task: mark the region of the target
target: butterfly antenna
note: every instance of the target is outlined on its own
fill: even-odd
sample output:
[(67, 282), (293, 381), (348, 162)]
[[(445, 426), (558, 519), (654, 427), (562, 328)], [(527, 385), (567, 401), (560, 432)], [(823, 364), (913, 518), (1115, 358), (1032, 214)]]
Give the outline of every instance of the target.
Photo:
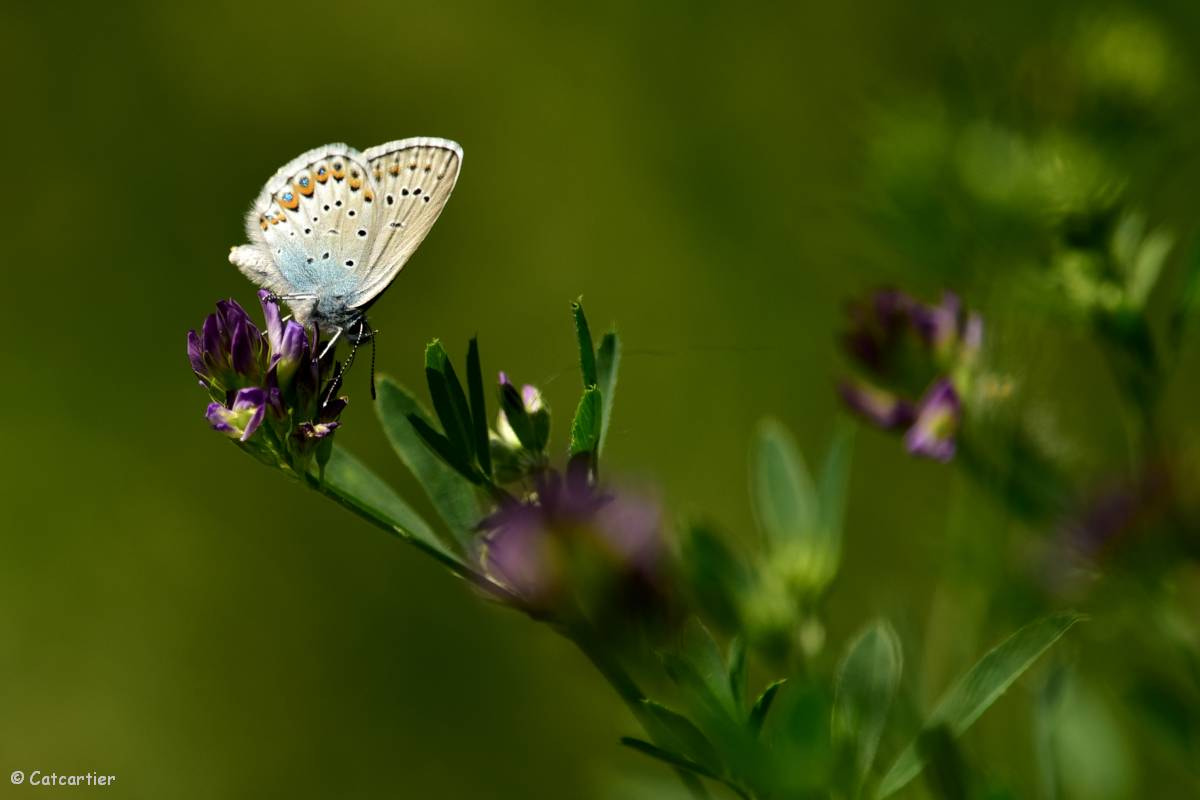
[(373, 331), (370, 340), (371, 349), (370, 380), (371, 396), (373, 401), (377, 399), (375, 379), (376, 353), (375, 337), (379, 331)]
[(340, 365), (334, 378), (329, 385), (326, 396), (322, 402), (322, 407), (328, 405), (342, 382), (343, 377), (354, 361), (359, 344), (357, 342), (352, 345), (345, 362)]

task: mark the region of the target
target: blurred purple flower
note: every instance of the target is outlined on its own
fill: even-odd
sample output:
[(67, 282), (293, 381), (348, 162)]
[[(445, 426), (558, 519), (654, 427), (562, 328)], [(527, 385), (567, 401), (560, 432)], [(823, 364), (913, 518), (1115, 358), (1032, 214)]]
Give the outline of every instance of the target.
[(948, 462), (956, 451), (955, 437), (961, 421), (963, 392), (973, 373), (983, 339), (983, 320), (977, 313), (965, 311), (957, 294), (945, 291), (939, 304), (925, 304), (895, 289), (883, 289), (848, 307), (850, 326), (842, 341), (853, 362), (873, 380), (843, 380), (838, 389), (843, 401), (851, 411), (883, 430), (904, 430), (907, 449), (915, 455)]
[[(581, 606), (612, 609), (635, 587), (644, 587), (658, 582), (666, 554), (661, 525), (661, 512), (657, 503), (629, 492), (616, 495), (599, 494), (595, 489), (547, 473), (541, 481), (538, 492), (526, 501), (505, 506), (484, 522), (480, 558), (485, 573), (532, 608), (549, 612), (561, 606), (566, 596), (571, 593)], [(579, 574), (580, 565), (586, 565), (586, 575)]]
[(893, 430), (908, 427), (916, 417), (911, 403), (901, 399), (894, 394), (860, 381), (843, 380), (839, 385), (839, 393), (848, 408), (884, 430)]
[(958, 394), (949, 380), (942, 378), (935, 382), (926, 394), (918, 408), (916, 418), (905, 434), (905, 444), (911, 454), (924, 456), (946, 463), (953, 458), (956, 448), (955, 438), (961, 418), (961, 404)]

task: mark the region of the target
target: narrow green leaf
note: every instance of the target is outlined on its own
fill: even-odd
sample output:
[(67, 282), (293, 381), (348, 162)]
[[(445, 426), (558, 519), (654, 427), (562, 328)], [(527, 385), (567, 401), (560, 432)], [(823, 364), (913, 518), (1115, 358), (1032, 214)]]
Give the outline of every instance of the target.
[(643, 719), (652, 738), (662, 746), (672, 751), (680, 753), (699, 764), (715, 772), (721, 771), (720, 760), (716, 750), (695, 724), (681, 714), (650, 700), (643, 700), (642, 705), (645, 712)]
[(452, 446), (461, 453), (461, 460), (469, 464), (474, 460), (475, 445), (469, 408), (462, 386), (458, 379), (448, 356), (440, 342), (436, 339), (427, 344), (425, 372), (434, 409), (442, 425), (445, 436)]
[(685, 624), (673, 650), (663, 652), (663, 662), (669, 677), (694, 701), (694, 705), (715, 720), (740, 719), (742, 712), (736, 708), (727, 670), (719, 648), (708, 629), (697, 619), (693, 617)]
[(840, 557), (845, 513), (854, 445), (856, 426), (846, 421), (836, 427), (821, 472), (818, 486), (821, 526), (828, 540), (827, 545), (835, 570)]
[(767, 419), (760, 423), (755, 436), (751, 461), (751, 493), (758, 521), (769, 541), (776, 543), (789, 543), (811, 538), (819, 524), (817, 494), (806, 466), (790, 434), (777, 420)]
[(584, 391), (578, 406), (572, 425), (570, 437), (569, 454), (572, 456), (583, 453), (596, 453), (598, 448), (602, 417), (601, 397), (598, 389), (594, 386)]
[(338, 501), (387, 524), (395, 534), (416, 544), (445, 562), (461, 565), (460, 561), (436, 535), (427, 522), (395, 493), (391, 487), (345, 450), (335, 446), (325, 467), (322, 491), (333, 494)]
[(729, 645), (728, 664), (727, 670), (734, 703), (738, 709), (744, 708), (748, 679), (747, 651), (744, 639), (740, 635), (733, 637)]
[(918, 748), (928, 765), (925, 771), (926, 782), (932, 794), (940, 800), (967, 800), (971, 796), (969, 773), (965, 759), (953, 735), (945, 725), (940, 725), (924, 731), (918, 737)]
[(700, 764), (690, 760), (683, 756), (642, 740), (631, 737), (621, 737), (621, 744), (672, 766), (704, 777), (719, 780), (718, 776)]
[[(954, 736), (960, 736), (1056, 641), (1081, 618), (1074, 613), (1061, 613), (1038, 620), (1022, 628), (989, 652), (943, 695), (925, 725), (926, 730), (944, 724)], [(876, 800), (889, 796), (906, 785), (921, 772), (925, 762), (917, 743), (912, 743), (900, 756), (882, 780), (876, 792)]]
[(414, 430), (425, 443), (431, 449), (448, 465), (469, 481), (476, 484), (484, 482), (481, 476), (466, 460), (462, 452), (453, 446), (447, 437), (436, 430), (423, 418), (417, 414), (410, 414), (407, 418)]
[(598, 385), (596, 354), (588, 323), (580, 299), (572, 303), (572, 312), (575, 324), (579, 350), (582, 381), (585, 390)]
[(899, 684), (902, 668), (902, 653), (899, 638), (890, 624), (880, 619), (851, 642), (838, 668), (831, 725), (833, 745), (844, 753), (848, 761), (851, 796), (857, 795), (873, 763), (889, 710)]
[(740, 608), (739, 599), (753, 579), (751, 571), (737, 552), (732, 549), (720, 535), (707, 524), (698, 521), (687, 526), (681, 545), (683, 552), (680, 561), (686, 572), (691, 591), (706, 618), (726, 629), (736, 629), (739, 624)]
[(500, 404), (507, 420), (522, 447), (533, 452), (539, 452), (541, 448), (538, 434), (533, 421), (526, 408), (520, 391), (510, 383), (503, 383), (500, 387)]
[[(484, 515), (476, 493), (469, 481), (433, 453), (422, 435), (418, 433), (409, 417), (415, 416), (425, 421), (429, 417), (411, 393), (387, 376), (380, 376), (376, 409), (385, 433), (395, 452), (420, 483), (437, 511), (459, 543), (465, 546), (474, 540), (474, 527)], [(426, 422), (425, 427), (431, 431), (433, 427)]]
[(614, 332), (609, 332), (602, 337), (597, 354), (597, 365), (598, 385), (603, 399), (600, 437), (596, 452), (603, 450), (610, 424), (621, 356), (621, 347), (618, 335)]
[(748, 727), (753, 734), (758, 735), (761, 731), (778, 691), (788, 681), (785, 679), (778, 679), (767, 686), (755, 702), (748, 719)]
[(484, 393), (482, 372), (477, 337), (472, 337), (469, 343), (467, 358), (467, 372), (470, 412), (476, 457), (484, 475), (490, 477), (492, 473), (489, 438), (489, 424)]

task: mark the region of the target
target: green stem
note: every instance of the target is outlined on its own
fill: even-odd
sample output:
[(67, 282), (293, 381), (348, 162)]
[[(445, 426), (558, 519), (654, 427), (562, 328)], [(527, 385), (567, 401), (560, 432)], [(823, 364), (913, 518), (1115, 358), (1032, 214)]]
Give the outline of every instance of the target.
[(408, 542), (456, 575), (470, 583), (495, 599), (519, 609), (523, 608), (521, 600), (485, 576), (469, 568), (451, 554), (406, 534), (390, 521), (356, 499), (310, 473), (306, 473), (300, 478), (308, 486), (376, 527)]
[[(610, 684), (638, 720), (647, 734), (653, 737), (646, 722), (647, 716), (644, 702), (647, 698), (624, 668), (597, 642), (590, 629), (583, 625), (576, 625), (560, 629), (560, 633), (573, 642)], [(682, 769), (675, 769), (676, 773), (691, 795), (698, 800), (708, 800), (710, 796), (698, 777)]]

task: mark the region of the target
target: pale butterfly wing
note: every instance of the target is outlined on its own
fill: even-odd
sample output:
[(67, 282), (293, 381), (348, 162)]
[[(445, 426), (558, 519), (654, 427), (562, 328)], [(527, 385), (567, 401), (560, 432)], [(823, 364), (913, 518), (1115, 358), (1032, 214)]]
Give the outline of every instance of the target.
[(421, 137), (394, 141), (368, 149), (363, 155), (370, 168), (370, 175), (376, 188), (376, 210), (378, 226), (365, 269), (359, 273), (359, 286), (349, 302), (351, 306), (360, 308), (368, 304), (385, 290), (424, 239), (444, 208), (454, 188), (462, 163), (462, 149), (457, 143), (446, 139)]
[(233, 249), (229, 258), (248, 278), (276, 294), (308, 297), (289, 300), (289, 305), (301, 322), (306, 322), (316, 306), (349, 305), (349, 300), (360, 290), (376, 231), (378, 197), (364, 156), (346, 144), (332, 144), (306, 152), (281, 168), (266, 184), (247, 215), (246, 230), (252, 244)]

